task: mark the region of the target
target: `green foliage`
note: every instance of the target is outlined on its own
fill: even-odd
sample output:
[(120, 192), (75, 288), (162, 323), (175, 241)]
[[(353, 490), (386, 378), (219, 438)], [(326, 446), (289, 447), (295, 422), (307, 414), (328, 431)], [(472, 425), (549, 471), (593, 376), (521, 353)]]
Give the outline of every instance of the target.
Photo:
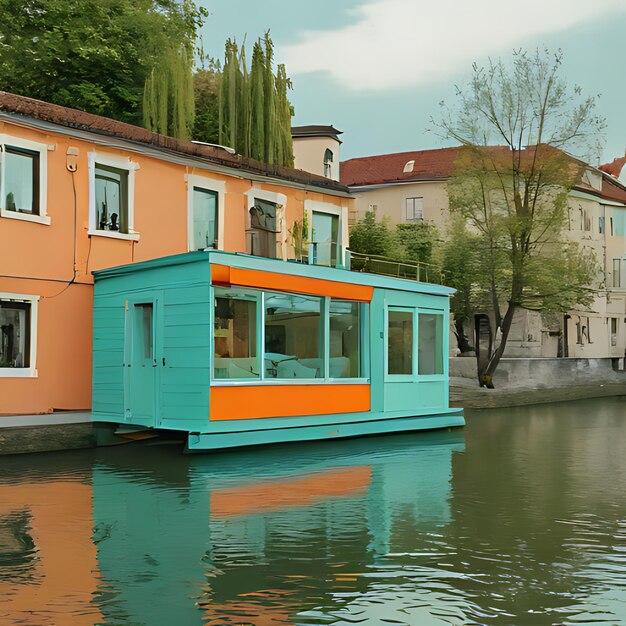
[[(271, 164), (293, 166), (293, 149), (291, 135), (291, 125), (292, 109), (286, 94), (292, 83), (287, 77), (284, 65), (279, 65), (275, 74), (273, 67), (273, 43), (267, 32), (263, 38), (254, 42), (250, 70), (247, 65), (244, 44), (240, 48), (234, 39), (226, 42), (225, 59), (220, 81), (218, 111), (219, 131), (217, 137), (196, 135), (195, 138), (205, 141), (215, 141), (234, 148), (239, 154)], [(197, 110), (197, 114), (203, 115), (202, 111)]]
[[(504, 351), (516, 307), (527, 307), (546, 312), (565, 311), (575, 306), (588, 306), (594, 298), (592, 287), (597, 275), (598, 264), (593, 255), (565, 237), (569, 192), (579, 181), (585, 166), (564, 151), (592, 149), (604, 126), (604, 120), (595, 114), (595, 98), (581, 99), (579, 90), (569, 90), (559, 75), (562, 57), (538, 51), (533, 55), (516, 52), (510, 69), (500, 61), (481, 68), (475, 65), (472, 79), (465, 91), (458, 91), (459, 105), (455, 111), (446, 110), (440, 126), (446, 137), (459, 141), (463, 147), (448, 185), (450, 209), (473, 234), (478, 266), (471, 292), (478, 298), (475, 305), (488, 301), (501, 334), (501, 341), (483, 374), (488, 383)], [(457, 276), (471, 260), (463, 255), (450, 268)], [(466, 237), (456, 225), (455, 237)], [(467, 284), (461, 281), (461, 286), (467, 299)], [(500, 308), (505, 302), (506, 310), (503, 316)]]
[(426, 223), (400, 224), (393, 228), (387, 216), (380, 221), (376, 221), (376, 214), (372, 211), (367, 211), (363, 219), (359, 220), (350, 230), (350, 250), (362, 254), (384, 256), (397, 261), (401, 261), (434, 264), (438, 242), (438, 231), (434, 225)]
[(476, 308), (479, 308), (480, 297), (479, 292), (485, 283), (485, 277), (481, 274), (480, 261), (481, 251), (479, 247), (480, 237), (467, 229), (465, 220), (457, 216), (453, 216), (450, 223), (442, 253), (443, 261), (443, 269), (447, 285), (457, 290), (451, 301), (451, 311), (456, 321), (462, 324), (471, 320)]
[[(206, 12), (189, 0), (27, 0), (21, 2), (0, 0), (0, 89), (136, 124), (142, 123), (142, 103), (146, 81), (164, 65), (168, 66), (170, 51), (183, 49), (191, 60), (195, 38)], [(177, 128), (185, 108), (177, 110)]]
[(144, 126), (150, 130), (181, 139), (190, 139), (194, 124), (194, 90), (192, 72), (192, 60), (184, 47), (165, 51), (158, 67), (154, 67), (145, 82), (143, 104), (143, 118)]
[(389, 219), (385, 217), (380, 223), (376, 219), (376, 214), (372, 211), (368, 211), (365, 215), (363, 219), (358, 221), (350, 230), (350, 249), (355, 252), (363, 254), (386, 256), (392, 258), (404, 258), (404, 251), (396, 235), (389, 224)]
[(434, 254), (438, 241), (438, 232), (435, 226), (431, 224), (422, 222), (400, 224), (396, 226), (396, 237), (399, 245), (398, 249), (403, 259), (423, 263), (433, 264), (434, 260)]
[(194, 127), (192, 135), (194, 139), (211, 143), (219, 143), (219, 94), (222, 75), (220, 64), (211, 59), (209, 67), (197, 70), (193, 78), (195, 107)]

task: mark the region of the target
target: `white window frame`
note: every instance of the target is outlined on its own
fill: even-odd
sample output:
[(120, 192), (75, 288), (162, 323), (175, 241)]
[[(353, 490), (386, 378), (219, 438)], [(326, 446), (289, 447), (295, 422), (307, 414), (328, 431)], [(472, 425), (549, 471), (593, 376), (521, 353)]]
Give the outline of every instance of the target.
[(0, 217), (25, 221), (46, 225), (50, 225), (51, 221), (47, 213), (47, 160), (48, 144), (40, 143), (5, 134), (0, 134), (0, 144), (4, 149), (4, 145), (12, 146), (39, 153), (39, 215), (35, 215), (13, 211), (8, 211), (4, 205), (6, 196), (5, 191), (5, 152), (3, 148), (0, 152)]
[[(414, 196), (410, 197), (406, 197), (404, 201), (404, 214), (405, 222), (409, 222), (411, 223), (424, 221), (424, 200), (423, 196)], [(415, 217), (415, 213), (416, 209), (414, 200), (421, 200), (421, 206), (420, 210), (421, 214), (421, 217)], [(414, 201), (412, 203), (412, 216), (410, 219), (408, 216), (408, 200)]]
[(9, 301), (25, 302), (30, 304), (30, 352), (29, 367), (19, 368), (0, 368), (0, 378), (35, 378), (39, 376), (36, 367), (37, 343), (38, 307), (40, 296), (29, 294), (20, 294), (0, 292), (0, 300)]
[(308, 229), (307, 238), (310, 243), (313, 237), (313, 212), (339, 216), (339, 224), (338, 243), (340, 247), (338, 263), (337, 267), (344, 267), (345, 261), (345, 252), (349, 246), (349, 235), (347, 226), (348, 222), (348, 207), (314, 200), (304, 200), (304, 212), (306, 213), (308, 224)]
[(218, 193), (217, 214), (218, 227), (217, 240), (217, 249), (224, 250), (224, 226), (225, 204), (226, 183), (222, 180), (206, 176), (193, 174), (186, 175), (187, 187), (187, 247), (188, 251), (193, 251), (197, 249), (193, 247), (193, 192), (195, 187)]
[[(139, 234), (134, 229), (134, 211), (135, 173), (139, 168), (139, 164), (132, 161), (130, 157), (124, 157), (101, 153), (90, 152), (88, 156), (89, 190), (89, 222), (88, 235), (133, 241), (139, 241)], [(128, 233), (101, 230), (97, 228), (96, 219), (96, 199), (95, 169), (97, 164), (128, 171), (127, 201), (128, 213)]]
[(255, 198), (269, 202), (277, 204), (276, 219), (280, 229), (280, 235), (281, 259), (287, 261), (287, 234), (286, 221), (287, 195), (280, 193), (268, 191), (255, 187), (253, 187), (245, 192), (247, 199), (246, 222), (246, 229), (250, 229), (250, 211), (255, 203)]

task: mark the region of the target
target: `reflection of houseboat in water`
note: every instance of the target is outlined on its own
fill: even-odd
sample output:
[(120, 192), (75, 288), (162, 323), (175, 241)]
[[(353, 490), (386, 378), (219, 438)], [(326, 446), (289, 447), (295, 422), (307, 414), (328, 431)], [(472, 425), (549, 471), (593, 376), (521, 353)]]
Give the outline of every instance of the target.
[(187, 448), (192, 451), (269, 443), (334, 438), (458, 426), (464, 423), (462, 412), (448, 407), (448, 352), (449, 289), (440, 286), (325, 267), (300, 264), (207, 250), (95, 272), (93, 413), (96, 420), (131, 426), (175, 430), (188, 433)]
[(126, 449), (105, 449), (93, 475), (94, 524), (102, 591), (110, 599), (100, 607), (107, 623), (186, 624), (305, 624), (305, 610), (333, 610), (345, 605), (344, 593), (367, 594), (377, 583), (366, 574), (375, 563), (417, 549), (420, 535), (432, 535), (451, 522), (450, 497), (453, 455), (465, 450), (461, 432), (434, 432), (416, 436), (399, 436), (345, 442), (340, 448), (321, 443), (189, 458), (172, 464), (171, 450), (146, 447), (130, 458)]

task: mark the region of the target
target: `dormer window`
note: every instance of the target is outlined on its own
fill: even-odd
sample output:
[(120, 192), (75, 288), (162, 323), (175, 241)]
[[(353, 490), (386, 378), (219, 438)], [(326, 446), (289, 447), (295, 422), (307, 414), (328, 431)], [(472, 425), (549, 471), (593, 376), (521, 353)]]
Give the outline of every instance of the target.
[(324, 156), (324, 176), (328, 178), (332, 178), (333, 153), (330, 149), (326, 149)]
[(403, 171), (403, 173), (409, 173), (413, 172), (415, 161), (413, 160), (409, 160), (405, 165)]

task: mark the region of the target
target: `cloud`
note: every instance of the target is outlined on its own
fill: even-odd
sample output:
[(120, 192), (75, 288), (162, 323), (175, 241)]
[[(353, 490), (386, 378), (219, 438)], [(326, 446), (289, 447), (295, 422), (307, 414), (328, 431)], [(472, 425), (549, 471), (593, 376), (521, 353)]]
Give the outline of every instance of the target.
[(282, 47), (281, 54), (291, 75), (313, 72), (329, 72), (340, 84), (355, 90), (381, 90), (432, 83), (461, 71), (467, 71), (473, 61), (492, 55), (507, 54), (529, 38), (564, 30), (614, 14), (626, 13), (626, 2), (621, 0), (467, 0), (369, 0), (353, 11), (355, 23), (333, 30), (304, 32), (299, 43)]

